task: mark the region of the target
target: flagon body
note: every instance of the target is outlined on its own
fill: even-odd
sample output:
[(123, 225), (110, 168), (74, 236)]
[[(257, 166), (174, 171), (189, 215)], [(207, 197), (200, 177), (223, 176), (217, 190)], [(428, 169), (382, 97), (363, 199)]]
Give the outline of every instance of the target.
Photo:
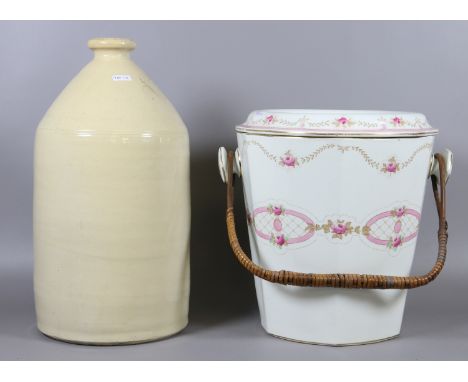
[(50, 108), (37, 129), (35, 153), (34, 204), (34, 229), (35, 261), (34, 282), (38, 328), (47, 335), (68, 341), (98, 344), (131, 343), (158, 339), (178, 332), (187, 325), (189, 285), (189, 143), (186, 128), (172, 105), (152, 82), (130, 59), (129, 52), (135, 45), (132, 41), (121, 39), (98, 39), (88, 42), (96, 56), (68, 85)]

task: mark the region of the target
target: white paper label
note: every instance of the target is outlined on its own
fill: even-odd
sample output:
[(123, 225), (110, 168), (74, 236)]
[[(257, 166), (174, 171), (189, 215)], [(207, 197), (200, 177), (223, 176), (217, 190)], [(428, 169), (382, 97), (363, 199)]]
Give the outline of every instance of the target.
[(113, 75), (112, 78), (113, 81), (131, 81), (132, 79), (130, 75), (122, 74), (116, 74), (118, 75)]

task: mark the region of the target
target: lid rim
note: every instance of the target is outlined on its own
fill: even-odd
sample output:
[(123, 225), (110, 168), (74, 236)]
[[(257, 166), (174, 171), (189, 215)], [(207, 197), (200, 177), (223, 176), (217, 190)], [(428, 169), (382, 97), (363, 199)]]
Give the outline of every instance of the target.
[(259, 109), (251, 112), (251, 114), (272, 114), (276, 113), (296, 115), (310, 114), (317, 115), (330, 115), (347, 114), (351, 114), (355, 115), (358, 114), (371, 116), (374, 115), (378, 115), (378, 116), (387, 114), (392, 115), (398, 114), (411, 115), (423, 117), (425, 116), (419, 112), (396, 110), (381, 110), (359, 109)]
[(236, 131), (243, 133), (283, 136), (308, 137), (312, 136), (327, 137), (384, 137), (388, 138), (395, 137), (426, 136), (436, 135), (439, 131), (430, 126), (425, 116), (421, 113), (372, 110), (328, 110), (306, 109), (266, 109), (251, 112), (245, 122), (236, 126)]
[(238, 133), (254, 135), (287, 137), (306, 138), (375, 138), (406, 138), (417, 137), (434, 136), (439, 133), (439, 129), (428, 129), (416, 131), (401, 131), (395, 130), (384, 133), (381, 131), (374, 131), (370, 130), (364, 131), (351, 130), (347, 131), (313, 130), (303, 131), (291, 130), (287, 131), (283, 129), (268, 129), (254, 128), (242, 125), (237, 125), (234, 130)]

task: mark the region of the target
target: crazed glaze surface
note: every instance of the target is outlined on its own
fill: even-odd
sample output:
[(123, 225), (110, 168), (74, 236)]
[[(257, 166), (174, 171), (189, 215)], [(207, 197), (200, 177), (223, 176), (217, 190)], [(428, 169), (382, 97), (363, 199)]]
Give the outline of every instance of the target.
[(35, 154), (34, 230), (35, 252), (34, 282), (38, 327), (44, 334), (70, 341), (101, 344), (148, 341), (168, 336), (182, 330), (187, 323), (189, 287), (189, 156), (188, 135), (183, 122), (171, 104), (154, 84), (129, 58), (129, 52), (134, 46), (133, 41), (118, 39), (95, 39), (88, 44), (95, 50), (95, 57), (70, 83), (52, 105), (37, 129)]
[[(430, 166), (433, 141), (432, 130), (427, 136), (388, 138), (387, 133), (374, 139), (342, 136), (305, 137), (256, 134), (253, 129), (245, 133), (238, 130), (238, 153), (240, 157), (252, 257), (256, 263), (268, 269), (316, 273), (346, 273), (400, 275), (409, 275), (414, 255), (426, 182)], [(319, 289), (279, 285), (255, 278), (256, 288), (262, 324), (266, 331), (277, 336), (303, 342), (339, 345), (373, 342), (399, 335), (406, 295), (405, 290), (369, 290)], [(369, 114), (352, 113), (353, 121), (365, 120)], [(332, 120), (345, 112), (332, 112), (323, 119)], [(408, 114), (404, 117), (407, 121), (425, 117)], [(268, 115), (279, 115), (274, 110)]]

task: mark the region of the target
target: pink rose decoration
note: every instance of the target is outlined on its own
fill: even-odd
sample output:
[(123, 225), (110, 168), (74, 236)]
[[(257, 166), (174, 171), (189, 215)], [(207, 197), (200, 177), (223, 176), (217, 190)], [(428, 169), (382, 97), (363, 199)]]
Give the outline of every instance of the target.
[(394, 117), (392, 120), (392, 122), (396, 125), (400, 125), (402, 123), (402, 119), (399, 117)]
[(274, 118), (273, 115), (270, 115), (265, 118), (268, 123), (269, 123), (273, 122)]
[(387, 172), (395, 173), (397, 170), (397, 164), (393, 162), (389, 162), (391, 163), (387, 163), (385, 166)]
[(340, 223), (332, 227), (332, 232), (335, 234), (339, 234), (337, 235), (344, 234), (346, 231), (346, 226), (344, 224)]
[(282, 245), (286, 244), (286, 239), (285, 241), (284, 235), (279, 235), (275, 237), (275, 243), (279, 246), (284, 246)]
[(289, 154), (281, 158), (282, 163), (286, 166), (293, 167), (296, 165), (296, 158), (293, 156)]
[(397, 209), (395, 214), (396, 214), (397, 217), (402, 217), (405, 213), (406, 212), (404, 207), (401, 207)]
[(388, 161), (387, 163), (382, 163), (382, 166), (381, 171), (383, 171), (385, 173), (395, 173), (400, 170), (399, 164), (395, 158), (396, 157), (391, 157)]
[(345, 125), (349, 122), (348, 118), (344, 117), (339, 117), (341, 118), (337, 119), (337, 122), (341, 125)]
[(272, 209), (273, 213), (278, 216), (282, 214), (283, 210), (282, 211), (282, 207), (278, 206), (273, 206)]
[(391, 242), (393, 248), (397, 248), (398, 247), (402, 244), (402, 240), (401, 237), (396, 237), (392, 240), (392, 244)]

